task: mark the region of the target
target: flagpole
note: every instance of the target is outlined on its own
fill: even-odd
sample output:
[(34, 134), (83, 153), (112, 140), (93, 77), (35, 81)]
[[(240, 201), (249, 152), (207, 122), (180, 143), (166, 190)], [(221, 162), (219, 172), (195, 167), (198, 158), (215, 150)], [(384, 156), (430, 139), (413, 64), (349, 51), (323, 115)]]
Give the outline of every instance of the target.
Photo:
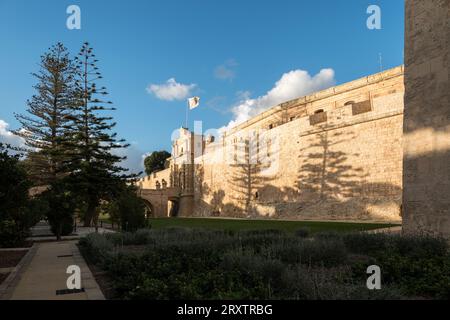
[(186, 122), (185, 124), (187, 130), (188, 128), (188, 114), (189, 104), (189, 100), (187, 100), (186, 107)]

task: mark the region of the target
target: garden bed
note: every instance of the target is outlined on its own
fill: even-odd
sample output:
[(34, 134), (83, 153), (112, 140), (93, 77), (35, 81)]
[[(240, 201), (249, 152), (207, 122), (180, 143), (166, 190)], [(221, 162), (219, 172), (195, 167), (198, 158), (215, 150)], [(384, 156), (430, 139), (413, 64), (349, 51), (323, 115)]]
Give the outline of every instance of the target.
[[(93, 272), (107, 298), (124, 299), (249, 299), (253, 300), (278, 299), (450, 299), (450, 257), (448, 243), (444, 239), (425, 237), (402, 237), (398, 235), (351, 233), (316, 233), (312, 235), (306, 230), (299, 230), (293, 233), (276, 230), (226, 231), (179, 228), (170, 228), (155, 230), (141, 230), (136, 233), (112, 234), (103, 235), (92, 234), (80, 240), (80, 250), (93, 267)], [(372, 265), (380, 266), (382, 274), (382, 290), (369, 290), (366, 285), (367, 268)]]
[(241, 231), (248, 230), (279, 230), (289, 232), (294, 232), (299, 229), (306, 228), (312, 233), (330, 231), (341, 232), (364, 231), (374, 230), (400, 226), (399, 224), (379, 223), (364, 223), (350, 222), (328, 221), (295, 221), (262, 219), (236, 219), (214, 218), (152, 218), (148, 220), (153, 230), (154, 229), (179, 227), (194, 228), (217, 230)]
[(9, 273), (0, 273), (0, 284), (2, 284), (5, 279), (9, 276)]
[(3, 268), (9, 268), (14, 267), (18, 264), (28, 251), (29, 250), (25, 250), (15, 251), (17, 250), (12, 251), (8, 250), (9, 251), (0, 251), (0, 269)]
[(92, 259), (89, 254), (86, 254), (84, 248), (79, 246), (79, 249), (84, 258), (84, 259), (102, 292), (104, 297), (108, 300), (113, 300), (117, 298), (117, 293), (115, 292), (114, 285), (112, 278), (103, 270), (99, 266), (92, 262)]
[(20, 262), (23, 258), (29, 251), (29, 249), (9, 249), (5, 250), (5, 249), (0, 250), (0, 285), (7, 279), (9, 275), (13, 270)]

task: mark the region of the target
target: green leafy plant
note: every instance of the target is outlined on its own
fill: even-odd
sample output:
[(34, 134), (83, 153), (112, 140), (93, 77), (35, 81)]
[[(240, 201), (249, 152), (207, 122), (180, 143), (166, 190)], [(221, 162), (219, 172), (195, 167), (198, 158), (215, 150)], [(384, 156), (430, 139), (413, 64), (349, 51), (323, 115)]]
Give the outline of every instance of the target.
[(165, 169), (166, 160), (172, 155), (168, 152), (163, 150), (164, 151), (157, 151), (153, 152), (148, 156), (144, 159), (145, 172), (149, 175), (153, 173), (154, 172), (159, 171)]
[(10, 150), (17, 151), (7, 145), (0, 143), (0, 246), (5, 247), (18, 246), (22, 244), (29, 233), (29, 228), (35, 224), (35, 214), (29, 209), (30, 203), (28, 192), (31, 184), (25, 171), (20, 163), (20, 154), (16, 152), (13, 155)]
[(67, 184), (62, 181), (60, 182), (56, 182), (51, 185), (48, 190), (42, 193), (39, 197), (40, 200), (46, 202), (48, 207), (47, 208), (46, 216), (50, 225), (52, 232), (57, 236), (57, 240), (61, 240), (61, 237), (72, 233), (74, 222), (74, 214), (76, 206), (77, 205), (72, 193), (69, 190)]
[[(449, 295), (449, 284), (450, 267), (448, 249), (439, 239), (432, 238), (358, 234), (319, 236), (307, 239), (279, 231), (250, 231), (232, 232), (182, 228), (170, 228), (90, 236), (79, 242), (108, 274), (115, 288), (116, 298), (125, 299), (341, 299), (401, 299), (413, 297), (447, 299)], [(374, 263), (382, 268), (382, 290), (371, 291), (366, 288), (367, 267)], [(417, 247), (405, 252), (412, 244)]]

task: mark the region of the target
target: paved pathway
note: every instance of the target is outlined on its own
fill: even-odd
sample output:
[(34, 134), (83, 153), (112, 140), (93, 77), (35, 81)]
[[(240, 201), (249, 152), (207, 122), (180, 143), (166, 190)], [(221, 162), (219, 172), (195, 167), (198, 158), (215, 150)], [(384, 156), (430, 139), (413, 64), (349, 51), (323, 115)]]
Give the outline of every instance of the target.
[[(58, 242), (39, 243), (35, 254), (30, 263), (19, 277), (21, 277), (12, 291), (10, 300), (102, 300), (104, 297), (90, 271), (80, 254), (76, 245), (77, 241), (64, 241)], [(71, 275), (66, 273), (67, 267), (71, 265), (78, 265), (81, 270), (81, 285), (85, 292), (57, 295), (55, 291), (67, 289), (66, 280)]]
[[(45, 221), (41, 221), (35, 226), (31, 230), (32, 235), (27, 240), (35, 241), (36, 242), (55, 241), (56, 237), (51, 233), (49, 225)], [(85, 227), (79, 226), (73, 234), (66, 236), (62, 236), (62, 240), (75, 240), (85, 236), (96, 231), (94, 227)], [(106, 233), (112, 233), (117, 232), (110, 229), (98, 227), (97, 232), (101, 234)]]
[[(42, 221), (32, 228), (32, 235), (31, 239), (37, 241), (30, 252), (30, 255), (15, 276), (11, 284), (3, 295), (1, 299), (22, 300), (101, 300), (105, 299), (100, 289), (77, 247), (78, 239), (90, 233), (95, 232), (95, 228), (78, 228), (77, 234), (62, 238), (66, 241), (55, 242), (55, 236), (51, 234), (49, 226), (46, 222)], [(57, 294), (57, 291), (67, 289), (67, 280), (70, 275), (66, 273), (67, 269), (71, 265), (76, 265), (80, 267), (81, 271), (81, 286), (85, 292), (62, 294)], [(98, 232), (111, 232), (102, 229)]]

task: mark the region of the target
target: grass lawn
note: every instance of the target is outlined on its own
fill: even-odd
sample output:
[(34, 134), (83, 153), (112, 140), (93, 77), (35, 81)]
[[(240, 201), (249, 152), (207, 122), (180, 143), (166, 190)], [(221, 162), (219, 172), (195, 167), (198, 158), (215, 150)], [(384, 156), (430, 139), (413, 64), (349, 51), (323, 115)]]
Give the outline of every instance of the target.
[(152, 218), (150, 221), (152, 228), (182, 227), (193, 228), (218, 229), (238, 231), (239, 230), (261, 230), (272, 229), (283, 230), (289, 232), (294, 232), (301, 228), (308, 228), (311, 233), (327, 231), (345, 232), (352, 231), (360, 231), (377, 229), (390, 227), (399, 225), (394, 224), (372, 223), (358, 223), (336, 222), (297, 221), (257, 220), (231, 219), (197, 218)]

